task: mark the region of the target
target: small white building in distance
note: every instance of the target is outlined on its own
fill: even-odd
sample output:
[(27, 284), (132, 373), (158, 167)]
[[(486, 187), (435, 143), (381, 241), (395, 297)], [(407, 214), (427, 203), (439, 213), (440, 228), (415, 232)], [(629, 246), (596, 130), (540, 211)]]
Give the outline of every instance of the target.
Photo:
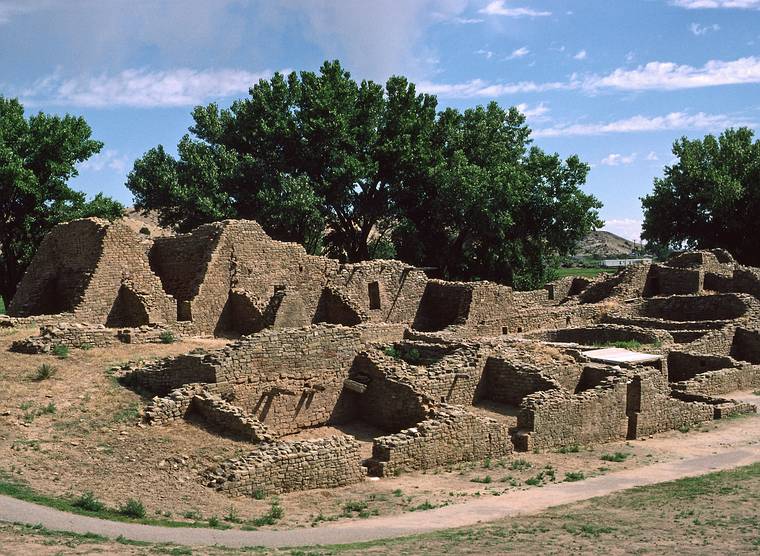
[(625, 267), (641, 263), (652, 263), (654, 259), (650, 258), (634, 258), (632, 259), (606, 259), (601, 261), (600, 264), (602, 267), (611, 268)]

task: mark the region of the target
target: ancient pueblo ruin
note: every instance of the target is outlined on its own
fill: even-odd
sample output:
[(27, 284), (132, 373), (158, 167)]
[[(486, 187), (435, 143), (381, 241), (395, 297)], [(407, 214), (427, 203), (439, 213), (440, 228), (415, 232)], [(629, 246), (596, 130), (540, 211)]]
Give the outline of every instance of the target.
[[(524, 451), (539, 451), (629, 439), (755, 410), (754, 406), (720, 397), (726, 393), (760, 387), (760, 269), (741, 266), (722, 250), (679, 253), (663, 263), (641, 264), (598, 279), (566, 278), (526, 293), (489, 282), (458, 283), (427, 278), (425, 271), (391, 259), (349, 264), (307, 254), (300, 245), (272, 240), (255, 221), (227, 221), (204, 225), (185, 235), (149, 239), (120, 222), (84, 219), (57, 226), (43, 242), (0, 324), (39, 323), (41, 334), (15, 342), (13, 350), (41, 354), (60, 344), (71, 348), (160, 341), (168, 333), (178, 337), (209, 335), (231, 338), (227, 347), (209, 352), (198, 351), (128, 368), (121, 383), (154, 396), (144, 409), (145, 423), (166, 428), (192, 414), (222, 435), (251, 441), (250, 453), (208, 468), (197, 479), (209, 487), (237, 496), (349, 485), (371, 476), (385, 476)], [(383, 433), (373, 439), (371, 457), (361, 453), (359, 442), (349, 433), (305, 440), (288, 439), (297, 432), (327, 426), (339, 428), (360, 421)]]

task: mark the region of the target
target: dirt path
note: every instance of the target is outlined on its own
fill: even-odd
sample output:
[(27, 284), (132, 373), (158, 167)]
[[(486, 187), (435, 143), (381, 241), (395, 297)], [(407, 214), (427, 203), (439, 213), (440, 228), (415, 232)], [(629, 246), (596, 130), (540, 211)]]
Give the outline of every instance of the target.
[(636, 441), (663, 447), (680, 459), (622, 471), (578, 482), (561, 482), (538, 489), (524, 490), (431, 510), (323, 526), (316, 528), (251, 531), (196, 528), (170, 528), (108, 521), (67, 513), (6, 497), (0, 496), (0, 520), (4, 521), (43, 525), (49, 529), (95, 533), (113, 538), (120, 535), (133, 540), (156, 542), (168, 542), (186, 545), (263, 546), (276, 547), (347, 543), (410, 535), (450, 528), (466, 526), (520, 514), (538, 512), (554, 506), (562, 505), (612, 493), (637, 486), (642, 486), (749, 464), (760, 461), (760, 417), (747, 417), (713, 431), (688, 433), (679, 437), (658, 438)]

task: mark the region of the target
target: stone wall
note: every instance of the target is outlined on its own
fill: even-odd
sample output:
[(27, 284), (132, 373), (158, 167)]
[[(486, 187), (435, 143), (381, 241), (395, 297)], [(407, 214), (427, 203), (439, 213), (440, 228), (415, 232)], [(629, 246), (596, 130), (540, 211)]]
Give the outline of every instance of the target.
[(253, 496), (277, 494), (294, 491), (321, 488), (333, 488), (361, 482), (364, 478), (367, 470), (361, 465), (360, 444), (351, 436), (336, 436), (313, 441), (281, 442), (262, 445), (246, 456), (224, 462), (204, 472), (204, 480), (207, 486), (234, 496)]
[(512, 446), (506, 425), (493, 419), (476, 416), (457, 406), (441, 406), (432, 417), (410, 428), (393, 435), (375, 438), (372, 457), (367, 463), (371, 474), (379, 476), (391, 476), (403, 471), (431, 469), (464, 461), (474, 461), (505, 456), (512, 451)]
[(562, 388), (557, 382), (546, 376), (536, 367), (518, 366), (507, 360), (495, 357), (489, 357), (487, 361), (479, 389), (481, 399), (488, 399), (496, 402), (514, 406), (518, 406), (527, 395), (540, 391), (552, 390)]
[(736, 391), (754, 390), (760, 387), (760, 366), (752, 365), (746, 365), (740, 367), (719, 369), (708, 371), (698, 374), (691, 379), (677, 382), (671, 385), (673, 389), (682, 392), (715, 396)]

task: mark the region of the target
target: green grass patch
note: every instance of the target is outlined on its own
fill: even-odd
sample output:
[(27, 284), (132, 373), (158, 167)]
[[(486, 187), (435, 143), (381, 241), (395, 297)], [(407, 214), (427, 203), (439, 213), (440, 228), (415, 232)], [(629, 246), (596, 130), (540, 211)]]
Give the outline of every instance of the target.
[(596, 267), (592, 268), (580, 267), (572, 267), (562, 268), (563, 267), (556, 269), (557, 279), (572, 276), (588, 277), (592, 278), (604, 274), (614, 274), (617, 269)]
[(65, 345), (61, 344), (57, 344), (51, 348), (51, 353), (60, 359), (64, 359), (68, 358), (69, 354), (69, 347)]

